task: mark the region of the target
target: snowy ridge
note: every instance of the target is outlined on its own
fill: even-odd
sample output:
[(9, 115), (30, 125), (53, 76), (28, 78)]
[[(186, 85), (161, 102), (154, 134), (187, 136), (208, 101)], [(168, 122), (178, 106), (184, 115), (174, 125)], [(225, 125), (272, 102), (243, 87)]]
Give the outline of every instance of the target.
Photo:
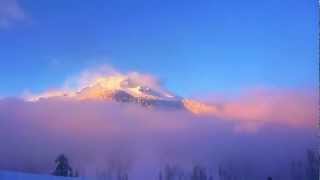
[(109, 76), (107, 77), (100, 77), (95, 79), (84, 87), (77, 91), (65, 92), (64, 91), (50, 92), (46, 94), (38, 96), (28, 100), (35, 101), (44, 99), (57, 98), (67, 98), (75, 100), (103, 101), (113, 101), (121, 103), (133, 103), (141, 105), (145, 107), (157, 108), (174, 109), (186, 110), (194, 114), (199, 115), (205, 115), (212, 114), (217, 112), (217, 108), (214, 106), (208, 105), (194, 100), (186, 99), (174, 95), (168, 91), (163, 89), (159, 87), (151, 87), (143, 83), (129, 77), (123, 76)]

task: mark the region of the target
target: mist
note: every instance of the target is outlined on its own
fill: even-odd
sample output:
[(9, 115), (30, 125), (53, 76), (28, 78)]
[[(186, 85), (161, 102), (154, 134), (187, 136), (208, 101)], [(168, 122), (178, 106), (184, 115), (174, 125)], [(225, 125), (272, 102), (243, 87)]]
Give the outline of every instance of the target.
[[(285, 179), (290, 179), (290, 162), (295, 161), (306, 161), (306, 150), (315, 148), (317, 143), (316, 130), (310, 122), (316, 119), (306, 119), (313, 116), (306, 110), (315, 104), (305, 104), (298, 98), (290, 103), (297, 105), (301, 111), (307, 112), (305, 121), (302, 116), (288, 116), (272, 116), (278, 113), (273, 108), (272, 115), (262, 117), (256, 116), (263, 121), (257, 125), (256, 119), (247, 118), (253, 113), (245, 110), (249, 106), (243, 106), (245, 112), (241, 111), (239, 119), (236, 111), (227, 111), (221, 115), (199, 116), (183, 110), (161, 110), (142, 107), (132, 104), (96, 101), (76, 101), (66, 98), (50, 98), (32, 102), (14, 98), (0, 99), (0, 169), (15, 170), (40, 173), (51, 173), (54, 169), (54, 159), (63, 152), (69, 159), (72, 167), (78, 171), (80, 175), (91, 176), (107, 173), (120, 168), (129, 174), (130, 179), (157, 179), (160, 171), (167, 166), (178, 167), (187, 173), (191, 172), (193, 166), (198, 165), (206, 168), (209, 174), (218, 178), (218, 169), (222, 167), (233, 169), (233, 173), (239, 176), (255, 179), (264, 179), (269, 176)], [(279, 108), (280, 114), (284, 114), (288, 108)], [(274, 118), (268, 121), (265, 117)], [(224, 106), (229, 107), (230, 101)], [(234, 101), (238, 106), (239, 100)], [(315, 108), (310, 111), (315, 112)], [(290, 123), (299, 121), (300, 123)], [(248, 122), (252, 122), (248, 127)]]

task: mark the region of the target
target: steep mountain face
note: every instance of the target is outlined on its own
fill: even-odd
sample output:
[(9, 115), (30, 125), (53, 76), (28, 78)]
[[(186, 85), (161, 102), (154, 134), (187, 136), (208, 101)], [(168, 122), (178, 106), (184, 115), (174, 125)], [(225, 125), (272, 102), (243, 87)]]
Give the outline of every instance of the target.
[(55, 93), (51, 96), (39, 96), (36, 100), (42, 99), (53, 98), (71, 98), (77, 100), (107, 101), (112, 101), (122, 103), (132, 103), (140, 105), (145, 107), (152, 108), (172, 109), (181, 110), (186, 110), (194, 114), (211, 114), (216, 112), (216, 108), (197, 101), (182, 98), (174, 95), (160, 88), (152, 88), (141, 84), (132, 79), (124, 77), (113, 76), (109, 77), (97, 79), (89, 85), (87, 87), (83, 88), (76, 92), (68, 93), (63, 92)]

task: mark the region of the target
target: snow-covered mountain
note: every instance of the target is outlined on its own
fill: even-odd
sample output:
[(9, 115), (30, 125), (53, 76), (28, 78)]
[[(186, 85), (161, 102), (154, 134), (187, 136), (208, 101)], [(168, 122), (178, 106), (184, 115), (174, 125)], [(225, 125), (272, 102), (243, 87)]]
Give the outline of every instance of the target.
[(147, 85), (142, 82), (137, 81), (128, 77), (120, 76), (108, 76), (110, 77), (98, 78), (86, 86), (77, 91), (69, 92), (64, 92), (62, 91), (49, 93), (34, 97), (30, 100), (35, 101), (44, 99), (57, 98), (68, 98), (76, 100), (97, 101), (112, 101), (120, 103), (132, 103), (140, 105), (145, 107), (152, 108), (179, 109), (190, 111), (191, 113), (198, 114), (208, 114), (215, 113), (217, 110), (215, 106), (208, 105), (194, 100), (188, 99), (183, 98), (172, 93), (159, 87), (151, 87)]

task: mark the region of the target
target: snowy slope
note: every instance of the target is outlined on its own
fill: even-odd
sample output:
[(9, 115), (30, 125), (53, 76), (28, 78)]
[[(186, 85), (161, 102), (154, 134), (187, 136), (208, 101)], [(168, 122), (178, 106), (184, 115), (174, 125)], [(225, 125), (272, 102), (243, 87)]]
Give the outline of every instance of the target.
[(37, 174), (25, 173), (20, 172), (6, 171), (0, 171), (0, 180), (88, 180), (90, 179), (78, 178), (64, 177), (60, 177), (48, 175)]
[(151, 99), (156, 100), (177, 100), (180, 99), (171, 94), (161, 89), (152, 88), (139, 83), (131, 79), (123, 77), (111, 76), (112, 77), (101, 78), (96, 80), (87, 87), (83, 88), (72, 96), (78, 99), (99, 99), (107, 97), (111, 97), (116, 92), (123, 92), (135, 98)]
[(145, 107), (186, 110), (194, 114), (200, 115), (204, 115), (213, 114), (217, 112), (217, 108), (215, 106), (209, 105), (193, 100), (189, 99), (185, 99), (181, 97), (174, 95), (168, 91), (158, 86), (151, 86), (142, 82), (123, 76), (110, 76), (98, 78), (93, 81), (80, 89), (76, 91), (66, 92), (53, 92), (47, 93), (43, 95), (33, 97), (28, 101), (35, 101), (48, 99), (55, 98), (66, 98), (74, 100), (78, 100), (103, 101), (113, 101), (123, 103), (133, 103), (141, 105)]

